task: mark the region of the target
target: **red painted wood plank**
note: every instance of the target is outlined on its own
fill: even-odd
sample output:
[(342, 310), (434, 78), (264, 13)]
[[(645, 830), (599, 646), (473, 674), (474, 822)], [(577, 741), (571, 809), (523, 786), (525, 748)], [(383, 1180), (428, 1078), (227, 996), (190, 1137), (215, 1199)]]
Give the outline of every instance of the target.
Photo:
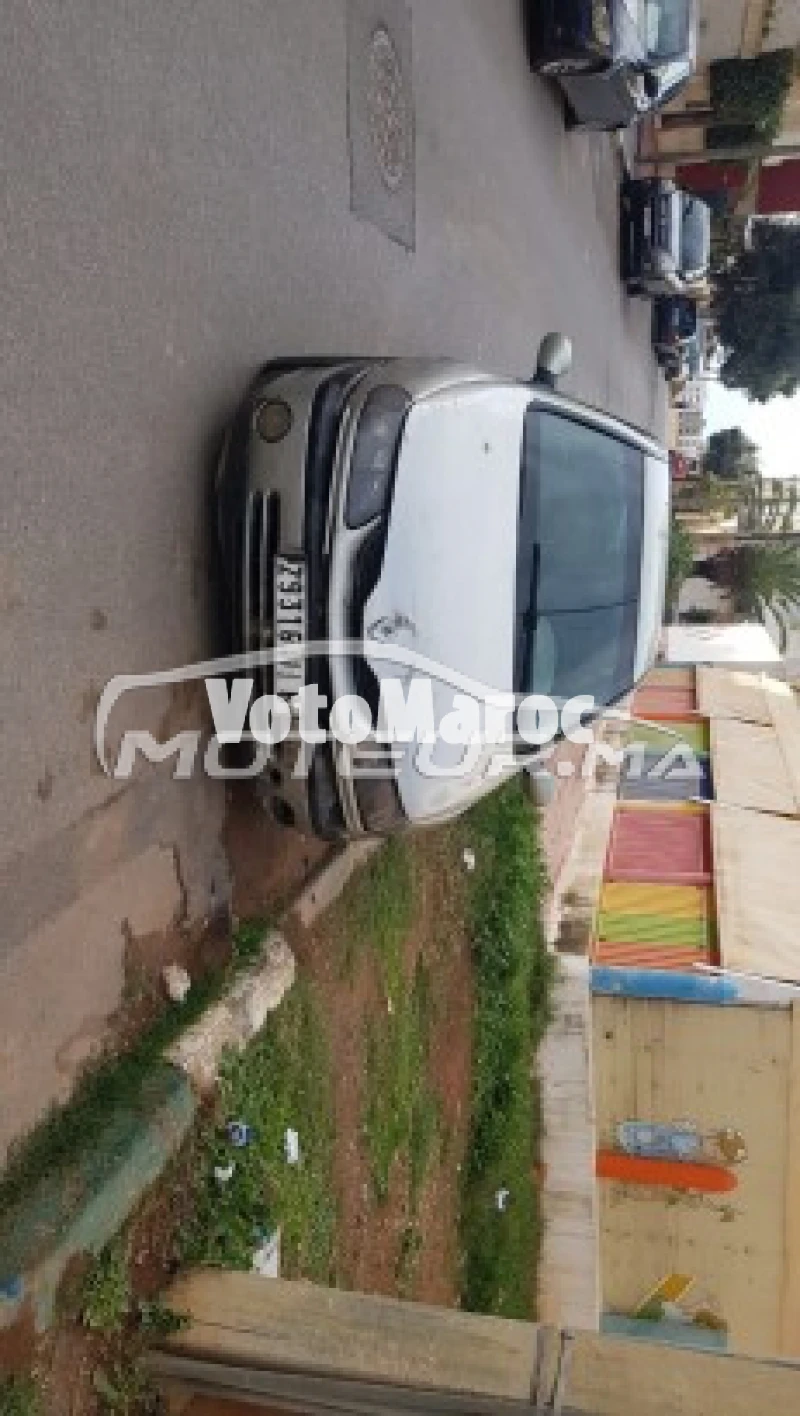
[(596, 1173), (599, 1178), (627, 1183), (714, 1194), (729, 1193), (736, 1189), (738, 1183), (736, 1175), (725, 1167), (709, 1164), (650, 1159), (615, 1151), (598, 1151), (596, 1159)]
[(694, 713), (697, 707), (695, 688), (655, 685), (641, 687), (634, 696), (632, 708), (634, 717), (653, 718), (657, 719), (666, 715), (684, 715)]
[(615, 815), (606, 864), (605, 877), (608, 881), (653, 882), (693, 885), (703, 885), (712, 883), (712, 851), (709, 813), (694, 815), (673, 812), (666, 808), (662, 811), (643, 812), (618, 810)]

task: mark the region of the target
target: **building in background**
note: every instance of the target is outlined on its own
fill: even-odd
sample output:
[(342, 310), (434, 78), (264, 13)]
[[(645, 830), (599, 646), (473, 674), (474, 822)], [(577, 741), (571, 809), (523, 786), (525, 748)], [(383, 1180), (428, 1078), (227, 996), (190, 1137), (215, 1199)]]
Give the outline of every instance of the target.
[(795, 0), (701, 0), (700, 11), (699, 63), (704, 66), (718, 58), (753, 57), (759, 53), (800, 44), (800, 8)]
[(703, 404), (676, 407), (677, 426), (676, 431), (676, 452), (698, 465), (702, 459), (705, 443), (705, 412)]
[[(729, 134), (722, 149), (709, 138), (713, 116), (724, 126), (726, 120), (712, 113), (711, 66), (718, 60), (751, 59), (774, 52), (800, 48), (800, 4), (795, 0), (701, 0), (697, 75), (643, 134), (639, 154), (644, 162), (656, 162), (663, 173), (675, 176), (681, 185), (709, 199), (722, 212), (750, 215), (787, 215), (800, 213), (800, 74), (796, 78), (785, 102), (778, 130), (768, 154), (752, 155), (747, 138)], [(727, 149), (736, 155), (726, 160)]]

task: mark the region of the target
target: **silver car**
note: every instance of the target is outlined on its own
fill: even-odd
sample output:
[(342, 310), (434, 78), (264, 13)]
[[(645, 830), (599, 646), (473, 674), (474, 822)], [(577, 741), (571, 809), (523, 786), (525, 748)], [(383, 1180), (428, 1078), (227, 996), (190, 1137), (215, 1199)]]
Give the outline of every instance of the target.
[[(668, 455), (648, 434), (559, 394), (554, 385), (570, 364), (569, 340), (548, 335), (531, 382), (500, 378), (445, 360), (343, 358), (280, 360), (258, 374), (231, 426), (217, 480), (218, 531), (231, 614), (230, 650), (278, 650), (276, 663), (254, 668), (258, 691), (295, 702), (299, 690), (313, 685), (327, 707), (342, 700), (367, 705), (373, 726), (379, 718), (385, 681), (415, 662), (437, 666), (432, 690), (435, 737), (424, 772), (415, 742), (384, 756), (378, 732), (353, 747), (327, 731), (313, 747), (284, 740), (259, 779), (260, 791), (279, 820), (328, 837), (371, 835), (448, 820), (496, 785), (500, 775), (490, 746), (467, 771), (447, 770), (454, 757), (442, 727), (467, 682), (509, 696), (550, 695), (557, 704), (591, 694), (600, 709), (624, 696), (654, 662), (662, 619), (669, 513)], [(370, 770), (361, 770), (369, 747)]]

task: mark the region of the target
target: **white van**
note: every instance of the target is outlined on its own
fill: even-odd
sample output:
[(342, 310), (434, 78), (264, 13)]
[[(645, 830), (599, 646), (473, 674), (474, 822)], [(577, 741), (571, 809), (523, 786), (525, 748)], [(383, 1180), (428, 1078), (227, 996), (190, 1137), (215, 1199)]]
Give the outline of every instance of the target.
[(662, 621), (669, 529), (668, 454), (644, 432), (557, 393), (556, 380), (568, 369), (572, 350), (564, 336), (547, 336), (531, 383), (502, 379), (443, 360), (294, 359), (271, 362), (255, 379), (229, 431), (217, 478), (218, 532), (231, 624), (226, 648), (252, 656), (257, 691), (298, 703), (298, 690), (311, 687), (327, 702), (317, 723), (326, 729), (330, 704), (359, 699), (374, 727), (380, 720), (382, 681), (408, 678), (410, 665), (431, 667), (435, 739), (423, 771), (417, 741), (385, 753), (374, 735), (354, 748), (328, 732), (315, 746), (282, 741), (259, 778), (259, 789), (279, 820), (330, 837), (384, 834), (412, 824), (433, 824), (455, 816), (500, 780), (496, 752), (486, 745), (468, 771), (455, 769), (456, 750), (439, 731), (462, 693), (550, 697), (556, 705), (590, 695), (599, 709), (623, 697), (654, 662)]

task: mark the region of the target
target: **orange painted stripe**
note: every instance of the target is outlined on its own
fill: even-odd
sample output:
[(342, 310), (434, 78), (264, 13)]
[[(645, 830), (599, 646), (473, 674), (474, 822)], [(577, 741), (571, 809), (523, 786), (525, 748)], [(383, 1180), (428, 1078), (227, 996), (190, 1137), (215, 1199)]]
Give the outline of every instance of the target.
[(599, 1151), (596, 1158), (596, 1173), (599, 1178), (631, 1184), (654, 1186), (713, 1194), (730, 1193), (736, 1189), (738, 1183), (736, 1175), (728, 1169), (718, 1165), (651, 1159), (614, 1151)]
[(593, 957), (596, 962), (608, 965), (621, 967), (630, 966), (678, 972), (690, 972), (695, 964), (708, 964), (711, 960), (711, 955), (700, 951), (671, 948), (667, 950), (652, 949), (645, 946), (602, 942), (594, 946)]

